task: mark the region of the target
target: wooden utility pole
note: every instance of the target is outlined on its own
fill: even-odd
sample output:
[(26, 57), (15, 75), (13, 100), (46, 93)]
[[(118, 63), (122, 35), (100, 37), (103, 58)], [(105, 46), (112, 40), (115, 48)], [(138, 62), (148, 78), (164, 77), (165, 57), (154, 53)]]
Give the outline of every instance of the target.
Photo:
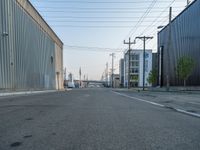
[(144, 45), (143, 52), (143, 90), (144, 92), (145, 84), (145, 58), (146, 44), (146, 40), (151, 39), (153, 39), (153, 37), (149, 37), (144, 36), (140, 37), (136, 37), (136, 39), (140, 39), (144, 42), (143, 47)]
[(82, 85), (81, 84), (82, 80), (81, 82), (81, 76), (82, 72), (81, 71), (81, 66), (79, 69), (79, 78), (80, 82), (79, 80), (80, 85), (80, 89)]
[(187, 7), (190, 3), (190, 0), (187, 0)]
[(125, 44), (129, 45), (128, 54), (128, 90), (130, 87), (130, 57), (131, 45), (136, 43), (134, 42), (136, 41), (131, 42), (131, 38), (129, 36), (129, 42), (126, 42), (124, 39), (124, 44)]
[(115, 54), (113, 53), (109, 55), (112, 57), (112, 68), (111, 72), (112, 70), (111, 79), (111, 85), (113, 89), (113, 83), (114, 69), (114, 62)]
[(109, 83), (108, 78), (108, 61), (106, 64), (106, 86), (108, 86), (108, 81)]

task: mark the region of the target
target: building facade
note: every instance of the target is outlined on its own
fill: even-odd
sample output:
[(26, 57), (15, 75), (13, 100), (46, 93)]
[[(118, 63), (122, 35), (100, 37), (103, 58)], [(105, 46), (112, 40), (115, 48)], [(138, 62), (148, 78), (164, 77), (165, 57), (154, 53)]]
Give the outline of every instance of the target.
[(118, 74), (114, 74), (113, 77), (113, 88), (120, 88), (120, 75)]
[(0, 90), (36, 90), (55, 89), (59, 89), (63, 88), (63, 43), (45, 21), (28, 0), (1, 0), (0, 3), (0, 69)]
[[(130, 53), (130, 87), (142, 87), (143, 85), (143, 50), (131, 50)], [(152, 50), (146, 50), (145, 55), (145, 86), (151, 86), (147, 81), (147, 79), (151, 70), (152, 70)], [(128, 77), (129, 59), (129, 54), (128, 50), (125, 54), (124, 59), (124, 63), (125, 67), (124, 68), (124, 87), (127, 87), (128, 85)]]
[(166, 74), (169, 74), (169, 81), (171, 86), (179, 86), (183, 85), (183, 81), (180, 79), (178, 74), (177, 73), (177, 63), (180, 57), (184, 56), (188, 56), (192, 58), (195, 62), (195, 66), (194, 70), (191, 75), (188, 79), (187, 81), (187, 85), (200, 85), (200, 58), (199, 60), (200, 54), (200, 0), (195, 0), (173, 20), (171, 24), (171, 32), (169, 32), (169, 24), (158, 33), (158, 50), (159, 72), (159, 84), (162, 86), (166, 86), (167, 78)]
[(120, 87), (123, 87), (124, 83), (124, 59), (120, 59), (119, 65), (119, 69), (120, 83)]

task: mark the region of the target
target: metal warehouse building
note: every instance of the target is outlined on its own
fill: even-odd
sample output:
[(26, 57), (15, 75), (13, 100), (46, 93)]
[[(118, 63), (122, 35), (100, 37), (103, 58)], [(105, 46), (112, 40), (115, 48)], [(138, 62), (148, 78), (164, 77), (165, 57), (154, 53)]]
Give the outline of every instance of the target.
[(183, 56), (189, 56), (193, 58), (195, 62), (195, 68), (192, 74), (188, 79), (187, 81), (187, 85), (200, 85), (200, 0), (195, 0), (171, 22), (171, 40), (169, 50), (169, 54), (167, 54), (168, 44), (169, 38), (169, 25), (167, 26), (162, 30), (158, 33), (158, 42), (159, 66), (159, 79), (161, 86), (166, 86), (166, 79), (168, 60), (169, 62), (169, 73), (170, 85), (175, 86), (183, 85), (183, 81), (179, 79), (176, 69), (178, 59)]
[(34, 90), (57, 89), (61, 89), (63, 86), (63, 44), (62, 42), (48, 25), (28, 0), (0, 0), (0, 90)]

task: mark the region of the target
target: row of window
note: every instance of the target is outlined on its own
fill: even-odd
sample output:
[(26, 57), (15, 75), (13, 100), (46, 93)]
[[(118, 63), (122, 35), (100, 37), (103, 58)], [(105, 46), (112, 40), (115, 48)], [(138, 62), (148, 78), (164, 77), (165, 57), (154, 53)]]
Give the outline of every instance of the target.
[(134, 67), (138, 67), (139, 66), (139, 62), (131, 62), (131, 66)]
[(139, 75), (131, 75), (130, 78), (130, 80), (134, 81), (138, 81), (139, 79)]
[(130, 60), (135, 60), (139, 61), (139, 55), (138, 54), (136, 55), (132, 55), (130, 56)]
[(131, 68), (130, 71), (130, 73), (139, 73), (139, 68)]

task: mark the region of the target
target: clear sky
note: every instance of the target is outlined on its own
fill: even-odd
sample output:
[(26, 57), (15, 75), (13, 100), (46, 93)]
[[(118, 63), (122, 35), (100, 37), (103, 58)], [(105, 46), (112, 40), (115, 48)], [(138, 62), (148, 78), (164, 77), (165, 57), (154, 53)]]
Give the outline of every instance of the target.
[[(66, 67), (68, 73), (72, 73), (77, 79), (79, 74), (79, 68), (82, 67), (82, 75), (88, 75), (89, 79), (100, 79), (103, 72), (104, 72), (107, 61), (109, 64), (109, 68), (111, 68), (111, 57), (109, 56), (113, 51), (116, 55), (114, 65), (116, 69), (115, 73), (118, 73), (119, 59), (123, 56), (123, 52), (128, 46), (123, 44), (123, 40), (128, 40), (128, 36), (134, 40), (136, 36), (146, 35), (147, 36), (153, 36), (154, 40), (147, 41), (147, 48), (156, 51), (156, 44), (158, 28), (157, 27), (161, 25), (166, 25), (168, 21), (169, 6), (173, 6), (173, 17), (180, 13), (186, 6), (187, 0), (30, 0), (43, 17), (64, 43), (64, 67)], [(135, 45), (132, 46), (132, 48), (142, 49), (143, 46), (141, 41), (137, 40)]]

